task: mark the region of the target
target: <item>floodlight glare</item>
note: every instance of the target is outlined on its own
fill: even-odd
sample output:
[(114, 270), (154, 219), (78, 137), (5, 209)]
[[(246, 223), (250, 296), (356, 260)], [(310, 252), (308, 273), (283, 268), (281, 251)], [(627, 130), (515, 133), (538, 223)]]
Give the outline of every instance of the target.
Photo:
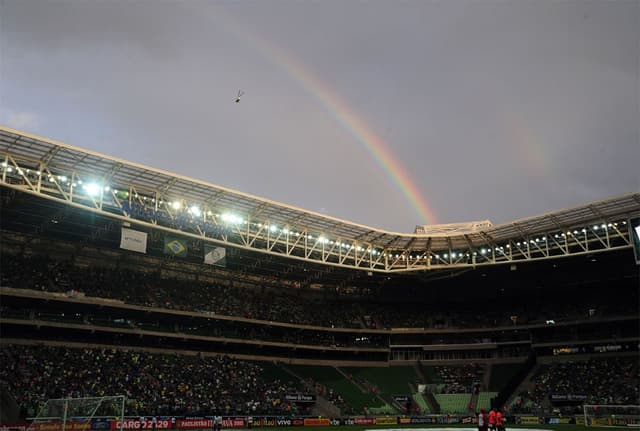
[(194, 205), (190, 208), (190, 213), (196, 217), (200, 217), (202, 213), (198, 206)]
[(176, 210), (180, 209), (181, 207), (181, 203), (178, 201), (174, 201), (171, 203), (171, 207)]
[(88, 196), (93, 197), (99, 195), (102, 188), (99, 184), (93, 182), (83, 185), (83, 187)]
[(228, 223), (237, 224), (239, 224), (243, 221), (241, 217), (234, 214), (228, 213), (223, 213), (221, 216), (222, 220)]

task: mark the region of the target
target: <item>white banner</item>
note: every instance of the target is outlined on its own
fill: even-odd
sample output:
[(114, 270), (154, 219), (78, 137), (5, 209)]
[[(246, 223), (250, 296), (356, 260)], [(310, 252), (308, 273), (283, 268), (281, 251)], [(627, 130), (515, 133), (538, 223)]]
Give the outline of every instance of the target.
[(147, 240), (147, 233), (126, 228), (122, 227), (121, 240), (120, 248), (142, 253), (146, 254)]
[(205, 251), (204, 258), (204, 263), (206, 264), (220, 266), (226, 266), (226, 249), (223, 247), (215, 247), (205, 244), (204, 251)]

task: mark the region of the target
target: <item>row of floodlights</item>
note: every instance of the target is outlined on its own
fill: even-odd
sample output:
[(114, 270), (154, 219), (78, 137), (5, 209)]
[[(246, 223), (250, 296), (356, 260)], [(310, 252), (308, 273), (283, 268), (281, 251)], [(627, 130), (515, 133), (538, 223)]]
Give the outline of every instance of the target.
[[(329, 239), (322, 235), (315, 237), (309, 233), (306, 238), (310, 240), (315, 239), (317, 243), (333, 245), (349, 250), (365, 251), (373, 255), (380, 255), (392, 258), (415, 260), (440, 259), (440, 254), (417, 256), (412, 255), (406, 256), (402, 254), (384, 253), (374, 248), (367, 248)], [(87, 195), (91, 197), (98, 197), (103, 191), (108, 192), (112, 190), (116, 195), (120, 191), (113, 189), (109, 186), (103, 186), (95, 182), (84, 183), (80, 180), (72, 182), (64, 175), (53, 176), (49, 175), (48, 180), (53, 183), (59, 182), (70, 184), (74, 187), (81, 186)], [(284, 228), (280, 229), (275, 225), (259, 223), (252, 223), (252, 225), (260, 229), (266, 229), (272, 233), (279, 233), (298, 237), (305, 234)], [(227, 212), (220, 214), (214, 214), (220, 217), (223, 222), (236, 225), (249, 223), (241, 217), (232, 213)], [(493, 252), (505, 255), (504, 248), (509, 249), (511, 245), (507, 244), (493, 248), (481, 248), (479, 252), (482, 256)], [(468, 253), (453, 252), (443, 254), (441, 258), (450, 259), (477, 256), (478, 252)], [(580, 230), (569, 231), (553, 235), (556, 239), (588, 233), (585, 227)], [(531, 244), (544, 243), (548, 239), (544, 237), (514, 243), (518, 248)], [(186, 206), (188, 212), (195, 217), (203, 216), (203, 212), (198, 205)], [(618, 222), (591, 226), (593, 231), (603, 229), (618, 227)], [(177, 211), (183, 208), (182, 202), (176, 200), (169, 203), (170, 207)], [(32, 173), (38, 176), (42, 175), (42, 171), (34, 171), (17, 168), (17, 174)], [(3, 161), (2, 166), (8, 172), (12, 172), (13, 168)], [(142, 196), (143, 201), (149, 199), (155, 204), (156, 199)], [(211, 211), (206, 211), (207, 216), (214, 216)], [(123, 191), (125, 196), (129, 197), (129, 192)], [(164, 200), (159, 200), (158, 204), (163, 204)], [(626, 220), (620, 223), (626, 226)], [(135, 194), (136, 199), (141, 197)]]

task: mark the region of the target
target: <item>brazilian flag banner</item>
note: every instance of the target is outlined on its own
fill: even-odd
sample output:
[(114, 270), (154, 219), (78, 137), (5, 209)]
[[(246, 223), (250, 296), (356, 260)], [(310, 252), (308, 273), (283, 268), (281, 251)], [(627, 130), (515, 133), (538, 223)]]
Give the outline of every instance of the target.
[(164, 239), (164, 244), (163, 253), (169, 255), (180, 257), (187, 257), (187, 244), (186, 240), (181, 238), (168, 235), (166, 235)]

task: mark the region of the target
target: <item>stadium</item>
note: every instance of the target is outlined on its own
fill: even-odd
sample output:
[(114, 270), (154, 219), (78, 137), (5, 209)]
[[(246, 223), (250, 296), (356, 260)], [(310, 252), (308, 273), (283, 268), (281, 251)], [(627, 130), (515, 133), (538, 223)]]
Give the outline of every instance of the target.
[(640, 426), (640, 315), (638, 310), (640, 193), (631, 193), (496, 225), (488, 221), (420, 226), (411, 233), (391, 232), (358, 224), (97, 153), (2, 126), (0, 130), (1, 184), (0, 381), (2, 385), (1, 430), (212, 429), (220, 422), (221, 428), (330, 427), (346, 428), (463, 426), (475, 428), (479, 409), (501, 411), (510, 427), (580, 429), (586, 426)]

